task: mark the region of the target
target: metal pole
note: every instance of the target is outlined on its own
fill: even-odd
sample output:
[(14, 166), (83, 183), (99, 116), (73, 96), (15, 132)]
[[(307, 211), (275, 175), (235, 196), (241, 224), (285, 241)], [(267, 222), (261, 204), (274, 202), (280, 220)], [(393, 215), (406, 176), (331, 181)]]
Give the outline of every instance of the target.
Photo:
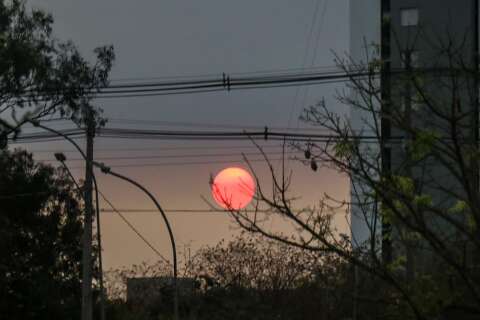
[(178, 275), (177, 270), (177, 257), (175, 241), (171, 227), (167, 217), (164, 211), (156, 199), (147, 189), (137, 182), (127, 177), (115, 172), (111, 171), (111, 169), (102, 164), (94, 163), (101, 168), (102, 172), (115, 176), (132, 184), (136, 186), (147, 194), (148, 196), (154, 203), (161, 214), (166, 225), (169, 235), (171, 243), (172, 248), (173, 260), (173, 269), (174, 275), (173, 279), (174, 291), (174, 319), (177, 320), (179, 319), (178, 308), (178, 288), (177, 279)]
[[(98, 258), (99, 262), (99, 272), (100, 272), (99, 276), (100, 286), (100, 314), (101, 320), (105, 320), (106, 315), (105, 310), (105, 297), (103, 275), (103, 266), (101, 238), (100, 213), (99, 205), (98, 186), (95, 175), (93, 175), (93, 181), (95, 189), (96, 214), (97, 224), (97, 240), (99, 248), (99, 254)], [(81, 190), (80, 186), (77, 183), (73, 175), (68, 167), (65, 162), (65, 158), (63, 159), (59, 159), (63, 166), (67, 171), (70, 177), (75, 184), (78, 190)]]
[(354, 268), (353, 272), (354, 278), (354, 283), (353, 302), (353, 313), (352, 318), (353, 320), (357, 320), (358, 310), (358, 302), (357, 298), (358, 294), (358, 272), (357, 265), (354, 264)]
[(101, 233), (100, 213), (99, 202), (99, 196), (98, 185), (94, 174), (92, 175), (95, 188), (96, 217), (97, 227), (97, 240), (99, 248), (99, 255), (98, 257), (99, 267), (100, 295), (100, 320), (106, 320), (105, 305), (105, 293), (104, 289), (103, 268), (102, 250)]
[(93, 151), (94, 125), (93, 112), (89, 108), (87, 116), (87, 131), (86, 154), (86, 166), (84, 192), (85, 209), (83, 242), (82, 259), (82, 303), (81, 320), (92, 320), (93, 315), (92, 300), (92, 223), (93, 203), (92, 199), (93, 167)]

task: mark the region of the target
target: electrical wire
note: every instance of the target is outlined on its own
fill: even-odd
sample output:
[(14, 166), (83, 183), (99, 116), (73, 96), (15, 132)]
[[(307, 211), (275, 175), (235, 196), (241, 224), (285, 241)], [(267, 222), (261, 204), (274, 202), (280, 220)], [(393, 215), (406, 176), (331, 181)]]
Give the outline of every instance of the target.
[[(151, 163), (140, 163), (136, 162), (133, 164), (113, 164), (108, 167), (115, 168), (129, 168), (134, 167), (132, 168), (143, 167), (151, 167), (174, 166), (181, 166), (200, 165), (215, 164), (238, 163), (243, 162), (243, 160), (214, 160), (210, 161), (203, 161), (181, 162), (173, 162)], [(249, 162), (263, 162), (266, 160), (263, 158), (259, 159), (248, 159)], [(70, 168), (74, 169), (83, 169), (85, 166), (76, 166)], [(271, 161), (275, 161), (283, 159), (281, 158), (277, 158), (273, 159), (268, 159)]]
[[(148, 138), (155, 139), (180, 139), (193, 140), (198, 139), (211, 140), (221, 140), (238, 139), (249, 140), (259, 138), (266, 140), (304, 141), (321, 141), (344, 140), (346, 137), (332, 134), (321, 134), (299, 133), (272, 131), (268, 131), (268, 127), (263, 131), (245, 131), (241, 132), (229, 131), (198, 131), (164, 130), (148, 130), (136, 129), (114, 128), (103, 128), (97, 130), (96, 135), (100, 137), (116, 138), (131, 139), (140, 138), (144, 139)], [(26, 141), (30, 142), (39, 140), (52, 139), (59, 135), (51, 133), (36, 133), (34, 134), (19, 135), (16, 139), (10, 138), (11, 141)], [(67, 129), (69, 130), (60, 130), (61, 133), (69, 137), (74, 137), (86, 134), (83, 130)], [(378, 137), (374, 135), (369, 136), (365, 135), (351, 135), (348, 139), (371, 140), (377, 141)], [(390, 140), (403, 139), (403, 137), (391, 137)]]
[[(177, 214), (181, 213), (190, 214), (216, 214), (214, 215), (229, 213), (231, 212), (227, 210), (217, 209), (164, 209), (165, 212), (171, 214)], [(129, 208), (131, 209), (121, 209), (122, 212), (127, 213), (158, 213), (158, 210), (152, 209)], [(261, 213), (266, 214), (271, 213), (275, 213), (275, 211), (269, 210), (260, 210), (262, 209), (257, 210), (251, 209), (242, 209), (241, 212), (246, 213)], [(330, 210), (335, 212), (335, 214), (340, 214), (345, 213), (345, 210), (340, 208), (331, 208)], [(106, 213), (114, 213), (114, 210), (102, 208), (99, 212)], [(297, 209), (292, 209), (292, 211), (300, 211)]]
[[(167, 82), (140, 84), (127, 84), (123, 85), (133, 89), (124, 89), (117, 87), (108, 87), (91, 92), (93, 98), (99, 99), (114, 98), (124, 98), (156, 96), (216, 92), (221, 91), (244, 90), (289, 87), (339, 83), (349, 82), (353, 77), (359, 80), (371, 77), (379, 78), (380, 74), (370, 72), (366, 66), (353, 66), (359, 71), (352, 71), (346, 72), (338, 67), (340, 71), (330, 72), (304, 73), (291, 74), (279, 76), (240, 78), (233, 78), (224, 74), (223, 78), (197, 81), (171, 82)], [(390, 74), (400, 74), (406, 71), (401, 69), (390, 70)], [(441, 72), (441, 69), (435, 68), (433, 69), (424, 69), (423, 72)]]
[[(99, 148), (97, 144), (98, 149), (95, 149), (95, 153), (107, 153), (122, 152), (127, 151), (130, 153), (134, 152), (157, 151), (185, 151), (200, 150), (204, 151), (211, 150), (230, 150), (234, 149), (247, 150), (259, 150), (256, 146), (251, 145), (245, 146), (219, 146), (205, 145), (199, 146), (197, 144), (194, 146), (160, 147), (127, 148), (117, 147), (110, 148), (100, 147)], [(66, 153), (76, 153), (79, 151), (72, 149), (31, 149), (30, 152), (35, 153), (53, 153), (57, 152)], [(279, 145), (266, 145), (260, 147), (263, 149), (281, 149), (283, 145), (277, 144)]]
[[(137, 136), (146, 137), (150, 136), (155, 137), (200, 137), (204, 138), (217, 137), (244, 137), (248, 138), (257, 137), (261, 137), (265, 140), (275, 137), (288, 138), (312, 138), (310, 139), (319, 138), (336, 138), (341, 139), (345, 138), (339, 135), (331, 134), (296, 133), (276, 131), (271, 131), (267, 129), (260, 131), (197, 131), (175, 130), (155, 130), (139, 129), (117, 128), (104, 128), (97, 131), (98, 136), (130, 136), (132, 137)], [(369, 136), (365, 135), (353, 135), (349, 138), (370, 139), (377, 139), (379, 138), (373, 135)]]
[[(286, 131), (293, 130), (305, 132), (328, 132), (331, 130), (324, 128), (311, 126), (299, 128), (297, 127), (285, 127), (271, 126), (266, 124), (264, 125), (238, 125), (222, 123), (202, 122), (163, 121), (159, 120), (122, 118), (110, 118), (109, 116), (106, 128), (108, 128), (108, 124), (113, 123), (142, 125), (144, 127), (147, 125), (157, 127), (173, 127), (204, 128), (227, 129), (250, 130), (262, 130), (266, 127), (274, 131)], [(64, 118), (58, 118), (47, 121), (51, 122), (55, 122), (55, 124), (67, 125), (71, 125), (71, 120)], [(30, 132), (23, 130), (22, 133), (38, 133), (38, 131)], [(66, 129), (64, 128), (56, 128), (59, 129)]]
[[(301, 70), (304, 70), (306, 66), (306, 62), (311, 40), (316, 22), (320, 5), (320, 0), (315, 0), (315, 7), (312, 19), (312, 23), (310, 24), (310, 28), (306, 43), (304, 54), (302, 60), (302, 65)], [(300, 87), (296, 87), (293, 103), (291, 107), (289, 116), (288, 125), (289, 127), (292, 118), (294, 109), (296, 109), (297, 102), (298, 96), (300, 89)]]
[[(109, 118), (108, 123), (136, 124), (157, 126), (178, 127), (188, 127), (211, 128), (227, 129), (254, 130), (259, 130), (264, 129), (265, 126), (238, 125), (211, 123), (186, 122), (166, 121), (139, 119), (113, 118)], [(309, 127), (307, 128), (301, 128), (298, 130), (305, 131), (313, 131), (317, 132), (322, 131), (328, 131), (328, 129), (322, 128), (317, 128)], [(271, 130), (290, 130), (297, 129), (299, 128), (287, 127), (267, 126)]]
[(106, 203), (110, 206), (112, 211), (118, 214), (118, 215), (127, 225), (144, 243), (159, 257), (164, 261), (170, 264), (170, 261), (166, 258), (148, 241), (130, 222), (122, 213), (121, 211), (116, 209), (112, 202), (108, 200), (108, 199), (103, 193), (99, 191), (100, 195)]
[[(233, 89), (249, 89), (300, 85), (325, 83), (331, 81), (345, 81), (353, 77), (362, 77), (371, 75), (365, 72), (351, 73), (347, 74), (342, 71), (339, 72), (300, 73), (278, 76), (274, 76), (233, 78), (225, 75), (220, 79), (216, 78), (191, 81), (156, 82), (139, 84), (132, 83), (119, 85), (110, 85), (103, 88), (92, 90), (85, 92), (96, 98), (109, 97), (121, 95), (123, 97), (154, 94), (156, 95), (169, 94), (179, 94), (221, 91), (229, 91)], [(55, 91), (62, 90), (62, 88), (55, 88)], [(31, 94), (33, 90), (26, 92)], [(41, 96), (43, 92), (37, 92)]]
[[(218, 73), (210, 73), (206, 74), (180, 75), (173, 76), (169, 76), (141, 77), (134, 77), (114, 78), (109, 81), (113, 82), (140, 81), (162, 80), (185, 79), (193, 79), (206, 78), (218, 76)], [(263, 74), (267, 75), (276, 74), (287, 74), (294, 71), (305, 71), (305, 69), (299, 68), (281, 68), (279, 69), (264, 69), (252, 71), (236, 72), (229, 73), (232, 75), (254, 75)], [(316, 70), (327, 70), (334, 71), (339, 70), (338, 66), (330, 65), (332, 66), (313, 66), (307, 70), (313, 71)]]
[[(112, 157), (114, 156), (104, 157), (100, 156), (95, 158), (95, 160), (135, 160), (158, 159), (176, 159), (191, 158), (226, 157), (251, 156), (258, 156), (264, 154), (260, 152), (237, 153), (233, 153), (213, 154), (214, 153), (206, 154), (198, 154), (164, 155), (158, 155), (136, 156), (126, 156)], [(302, 151), (287, 151), (285, 152), (266, 152), (266, 154), (271, 155), (293, 154), (297, 154)], [(84, 161), (84, 158), (68, 158), (67, 161)], [(51, 161), (57, 161), (50, 159), (35, 159), (38, 161), (48, 162)]]
[(188, 90), (178, 89), (168, 92), (159, 92), (159, 90), (154, 90), (157, 91), (153, 93), (115, 94), (105, 94), (92, 96), (93, 99), (101, 99), (124, 98), (133, 98), (152, 97), (176, 95), (208, 93), (239, 90), (266, 89), (292, 87), (311, 85), (333, 84), (342, 83), (349, 81), (346, 77), (345, 79), (333, 80), (308, 80), (297, 83), (299, 81), (291, 82), (284, 82), (280, 84), (265, 84), (261, 85), (249, 84), (245, 84), (242, 86), (231, 86), (230, 89), (223, 88), (222, 86), (218, 86), (218, 88), (208, 89)]
[[(319, 45), (320, 41), (320, 37), (322, 32), (324, 19), (325, 17), (328, 6), (328, 0), (324, 0), (324, 4), (321, 17), (320, 19), (320, 23), (318, 31), (316, 38), (314, 49), (312, 56), (312, 59), (310, 65), (314, 65), (316, 58)], [(306, 86), (305, 89), (302, 101), (300, 105), (300, 107), (305, 106), (308, 97), (310, 86)], [(288, 125), (289, 126), (290, 126), (290, 122), (292, 114), (291, 113)], [(299, 120), (297, 117), (297, 123), (296, 127), (298, 128)], [(298, 107), (296, 106), (295, 105), (294, 111), (296, 111)]]
[[(162, 256), (160, 252), (133, 226), (122, 214), (122, 213), (117, 210), (113, 205), (98, 188), (97, 186), (96, 190), (109, 205), (112, 209), (116, 211), (121, 218), (142, 240), (144, 242), (161, 258), (165, 261), (169, 263), (168, 259)], [(37, 192), (33, 193), (27, 193), (11, 195), (4, 196), (0, 196), (0, 199), (5, 198), (19, 197), (35, 195), (40, 194), (44, 194), (47, 192)], [(70, 176), (73, 180), (77, 188), (80, 188), (69, 168), (64, 162), (63, 164), (67, 171)], [(70, 131), (66, 130), (67, 131), (61, 132), (66, 135), (71, 135)], [(34, 135), (33, 134), (34, 138), (38, 135)], [(98, 197), (97, 199), (97, 206), (98, 204)], [(77, 169), (72, 167), (71, 169)], [(48, 134), (43, 134), (48, 136)]]
[[(353, 78), (360, 79), (380, 76), (379, 72), (372, 73), (366, 66), (353, 66), (356, 70), (347, 72), (338, 67), (339, 71), (327, 72), (294, 73), (281, 75), (242, 77), (234, 77), (224, 74), (220, 79), (219, 77), (207, 79), (174, 81), (166, 82), (138, 83), (130, 83), (115, 85), (109, 85), (104, 87), (91, 89), (85, 88), (84, 94), (93, 99), (112, 98), (122, 98), (156, 96), (178, 94), (186, 94), (237, 90), (274, 88), (324, 84), (345, 82), (349, 81)], [(33, 102), (33, 100), (28, 100), (29, 96), (36, 95), (35, 101), (42, 101), (42, 95), (46, 95), (49, 91), (39, 92), (32, 89), (25, 92), (23, 103)], [(433, 69), (424, 69), (423, 72), (441, 72), (442, 69), (435, 68)], [(405, 73), (404, 69), (390, 70), (390, 74)], [(50, 91), (61, 92), (64, 88), (53, 88)]]

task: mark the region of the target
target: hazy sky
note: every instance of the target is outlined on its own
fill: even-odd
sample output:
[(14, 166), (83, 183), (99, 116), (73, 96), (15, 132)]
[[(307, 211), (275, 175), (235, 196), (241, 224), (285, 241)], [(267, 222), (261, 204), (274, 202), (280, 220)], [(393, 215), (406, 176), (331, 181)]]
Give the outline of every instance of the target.
[[(332, 51), (342, 53), (348, 51), (348, 0), (318, 0), (319, 7), (315, 25), (312, 26), (317, 0), (155, 0), (81, 0), (37, 0), (29, 2), (52, 13), (55, 20), (54, 32), (59, 39), (73, 39), (84, 55), (91, 58), (93, 48), (105, 44), (113, 44), (117, 57), (111, 78), (117, 81), (169, 77), (290, 69), (305, 66), (334, 66)], [(101, 100), (97, 101), (111, 120), (108, 126), (115, 127), (200, 130), (209, 128), (205, 124), (240, 126), (298, 127), (303, 125), (297, 119), (303, 107), (314, 103), (324, 97), (332, 108), (341, 108), (334, 99), (335, 85), (316, 85), (306, 89), (288, 88), (252, 90), (142, 98)], [(207, 209), (201, 196), (211, 199), (208, 182), (209, 176), (234, 163), (220, 163), (226, 160), (242, 164), (240, 152), (255, 152), (255, 148), (238, 150), (237, 146), (252, 146), (247, 142), (218, 143), (205, 141), (190, 142), (166, 141), (130, 141), (97, 138), (96, 143), (96, 157), (155, 156), (168, 156), (162, 159), (104, 160), (109, 164), (138, 165), (134, 167), (118, 167), (118, 171), (139, 181), (155, 194), (165, 209)], [(190, 244), (194, 250), (203, 244), (212, 244), (235, 233), (235, 224), (224, 214), (186, 213), (169, 213), (179, 249)], [(138, 239), (114, 213), (102, 213), (105, 268), (134, 264), (146, 260), (156, 260), (155, 254)], [(348, 194), (348, 182), (333, 172), (323, 169), (315, 173), (306, 167), (291, 162), (294, 171), (292, 195), (302, 196), (297, 206), (313, 205), (325, 191), (343, 200)], [(143, 194), (122, 181), (98, 174), (100, 188), (118, 208), (154, 208)], [(128, 218), (167, 258), (171, 256), (168, 237), (160, 216), (154, 213), (127, 213)], [(36, 154), (37, 159), (53, 159), (52, 150), (73, 150), (66, 144), (39, 143), (28, 147), (32, 150), (43, 151)], [(81, 162), (69, 160), (69, 164), (78, 178), (82, 176)], [(264, 164), (256, 162), (255, 167), (261, 177), (267, 177)], [(179, 122), (196, 123), (200, 126), (180, 127)], [(175, 122), (171, 126), (144, 120)], [(67, 153), (69, 158), (79, 158), (76, 153)], [(204, 161), (217, 163), (199, 164), (184, 164)], [(127, 123), (125, 119), (141, 120)], [(308, 42), (311, 27), (313, 35)], [(102, 202), (101, 207), (108, 208), (107, 204)], [(56, 123), (57, 128), (65, 127)], [(167, 158), (181, 155), (185, 157)]]

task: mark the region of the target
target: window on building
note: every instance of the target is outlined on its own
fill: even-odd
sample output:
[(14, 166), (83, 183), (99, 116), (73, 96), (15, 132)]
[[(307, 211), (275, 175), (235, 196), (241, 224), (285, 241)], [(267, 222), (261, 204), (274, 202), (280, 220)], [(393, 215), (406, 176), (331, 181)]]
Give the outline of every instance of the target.
[[(414, 91), (409, 94), (407, 92), (405, 95), (401, 97), (400, 110), (401, 113), (412, 112), (416, 112), (421, 110), (422, 106), (423, 99), (419, 92), (417, 90), (413, 89), (411, 90)], [(407, 109), (408, 104), (410, 108)]]
[(418, 68), (419, 66), (419, 52), (417, 51), (405, 51), (401, 53), (401, 67), (404, 68), (408, 65), (407, 64), (412, 68)]
[(419, 17), (419, 12), (417, 8), (407, 8), (405, 9), (401, 9), (401, 25), (404, 26), (416, 26), (418, 25)]

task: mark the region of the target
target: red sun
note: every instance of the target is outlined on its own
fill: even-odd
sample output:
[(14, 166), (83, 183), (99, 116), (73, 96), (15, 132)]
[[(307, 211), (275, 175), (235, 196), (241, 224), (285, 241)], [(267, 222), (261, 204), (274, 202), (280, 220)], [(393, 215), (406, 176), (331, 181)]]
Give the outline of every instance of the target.
[(249, 172), (241, 168), (235, 167), (227, 168), (218, 173), (212, 183), (212, 194), (217, 204), (226, 209), (233, 209), (237, 210), (246, 207), (252, 199), (255, 192), (255, 183)]

